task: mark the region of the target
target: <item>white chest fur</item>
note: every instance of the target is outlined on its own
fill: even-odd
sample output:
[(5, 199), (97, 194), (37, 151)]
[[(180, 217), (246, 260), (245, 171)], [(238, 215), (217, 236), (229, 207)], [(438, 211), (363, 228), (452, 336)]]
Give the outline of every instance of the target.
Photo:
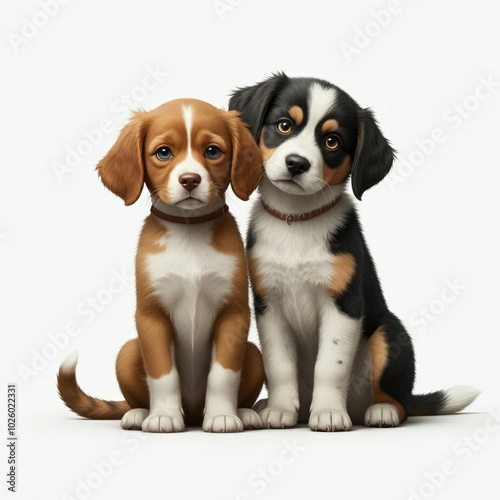
[(267, 291), (269, 300), (287, 319), (295, 332), (316, 332), (320, 304), (325, 294), (325, 290), (334, 278), (334, 257), (328, 247), (328, 238), (342, 223), (345, 210), (350, 207), (349, 203), (319, 217), (305, 222), (287, 223), (271, 216), (257, 203), (254, 209), (252, 220), (256, 242), (251, 251), (251, 257), (257, 259), (259, 272), (263, 288)]
[(175, 342), (175, 355), (177, 368), (181, 377), (181, 384), (191, 386), (186, 395), (194, 386), (203, 389), (210, 363), (213, 325), (216, 315), (223, 305), (232, 284), (233, 275), (237, 264), (234, 257), (217, 251), (212, 245), (212, 222), (193, 225), (185, 225), (170, 223), (161, 223), (166, 226), (167, 232), (160, 242), (165, 249), (159, 253), (152, 254), (147, 258), (146, 267), (150, 283), (161, 305), (169, 315), (174, 328)]

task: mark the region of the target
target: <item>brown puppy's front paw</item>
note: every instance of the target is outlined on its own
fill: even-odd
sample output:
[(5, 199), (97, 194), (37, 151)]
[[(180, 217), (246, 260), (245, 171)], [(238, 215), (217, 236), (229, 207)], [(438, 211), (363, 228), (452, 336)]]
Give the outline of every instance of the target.
[(150, 415), (142, 422), (142, 429), (144, 432), (161, 433), (183, 432), (185, 425), (180, 411), (178, 414), (166, 415), (168, 414), (158, 414)]
[(122, 429), (129, 430), (141, 430), (142, 424), (149, 414), (149, 409), (136, 408), (130, 410), (122, 417), (120, 425), (121, 425)]

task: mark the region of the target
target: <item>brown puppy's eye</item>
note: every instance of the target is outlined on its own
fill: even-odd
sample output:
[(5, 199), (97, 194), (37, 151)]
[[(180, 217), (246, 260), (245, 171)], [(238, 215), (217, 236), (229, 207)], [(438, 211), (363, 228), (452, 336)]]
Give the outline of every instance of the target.
[(208, 146), (204, 154), (206, 157), (213, 160), (219, 158), (221, 154), (221, 151), (219, 147), (215, 145), (212, 145)]
[(287, 119), (283, 119), (277, 123), (277, 131), (284, 135), (288, 135), (292, 130), (292, 123), (291, 121)]
[(340, 144), (339, 140), (336, 135), (331, 135), (326, 138), (324, 143), (326, 148), (329, 150), (335, 150), (339, 148)]
[(158, 148), (155, 153), (158, 159), (162, 161), (170, 160), (173, 156), (171, 151), (170, 148), (166, 147), (167, 146), (163, 146), (159, 148)]

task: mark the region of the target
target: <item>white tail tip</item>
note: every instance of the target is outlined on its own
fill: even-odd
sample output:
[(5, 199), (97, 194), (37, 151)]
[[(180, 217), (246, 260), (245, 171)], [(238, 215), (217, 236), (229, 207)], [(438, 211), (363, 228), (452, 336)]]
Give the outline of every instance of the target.
[(78, 360), (78, 352), (74, 351), (66, 357), (66, 358), (60, 366), (60, 371), (66, 373), (74, 373), (76, 369), (76, 367)]
[(444, 391), (445, 395), (445, 405), (439, 410), (438, 414), (450, 414), (455, 413), (463, 409), (473, 402), (480, 393), (481, 391), (474, 387), (468, 386), (455, 386)]

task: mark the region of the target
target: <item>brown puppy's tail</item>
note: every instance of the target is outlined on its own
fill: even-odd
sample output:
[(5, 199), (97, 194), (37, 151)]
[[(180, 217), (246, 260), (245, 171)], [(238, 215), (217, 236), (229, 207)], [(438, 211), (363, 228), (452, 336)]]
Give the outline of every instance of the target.
[(457, 386), (444, 390), (436, 391), (431, 393), (420, 395), (412, 395), (410, 402), (409, 416), (413, 416), (438, 415), (453, 414), (463, 409), (471, 403), (479, 395), (480, 391), (473, 387), (467, 386)]
[(79, 415), (89, 419), (112, 420), (120, 420), (126, 412), (130, 410), (130, 407), (126, 401), (107, 401), (91, 397), (82, 391), (77, 382), (75, 374), (78, 357), (76, 352), (69, 355), (61, 365), (57, 377), (57, 383), (59, 394), (66, 406)]

